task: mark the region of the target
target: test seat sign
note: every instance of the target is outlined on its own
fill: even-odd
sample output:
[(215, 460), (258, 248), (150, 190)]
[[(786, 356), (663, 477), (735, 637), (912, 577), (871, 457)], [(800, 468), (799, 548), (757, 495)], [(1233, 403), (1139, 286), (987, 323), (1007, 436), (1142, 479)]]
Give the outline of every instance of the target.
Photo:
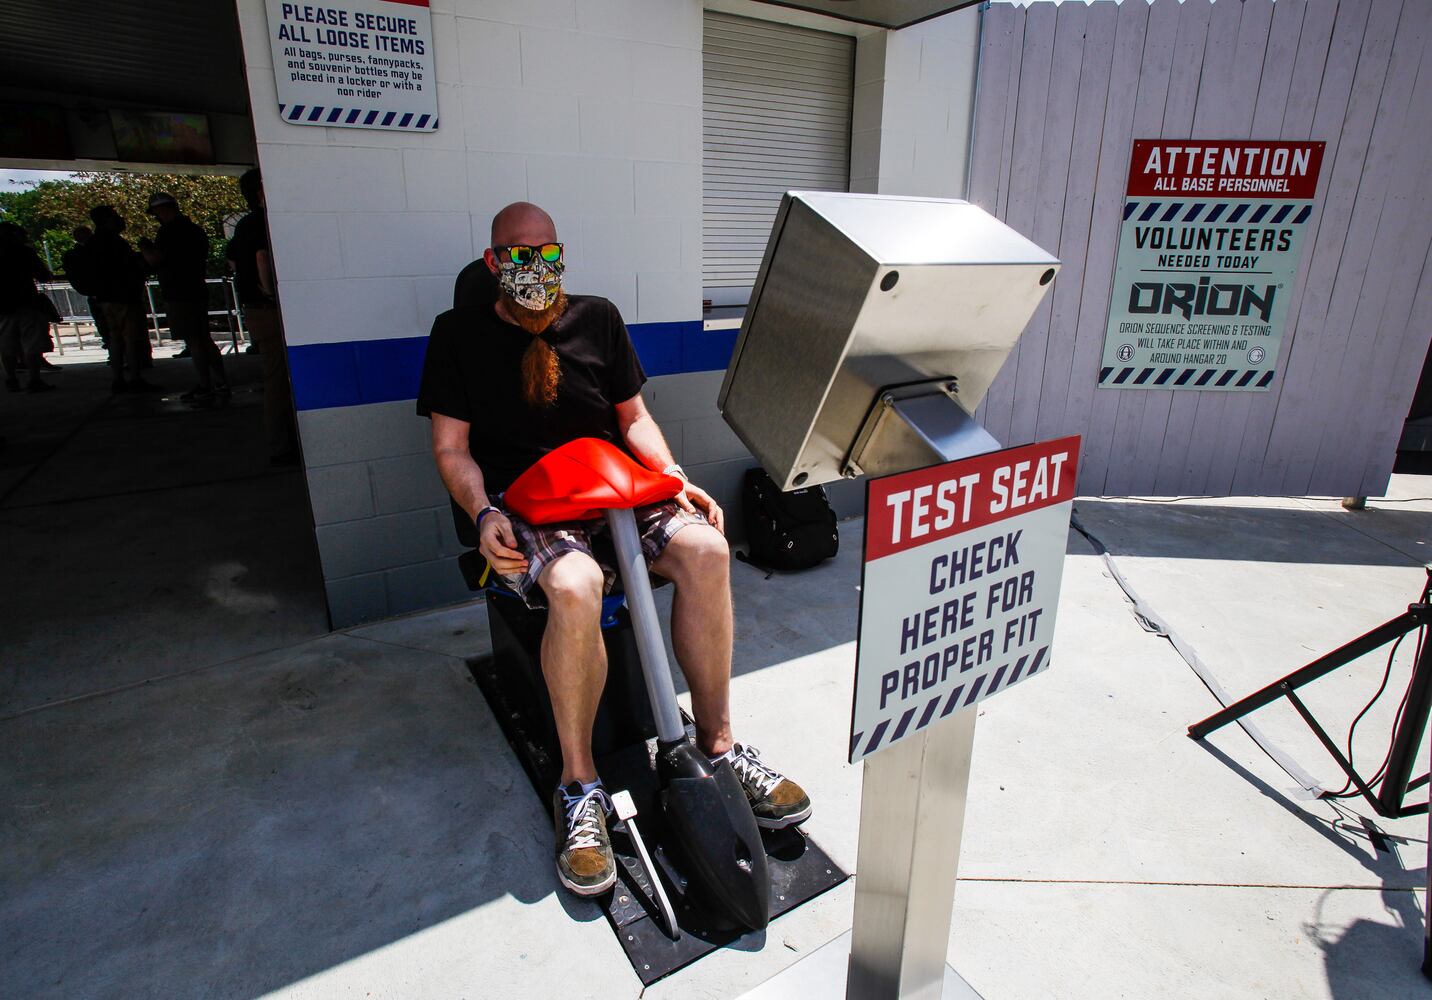
[(875, 479), (868, 482), (863, 577), (849, 760), (853, 763), (1047, 669), (1076, 482), (1080, 438), (1068, 437)]

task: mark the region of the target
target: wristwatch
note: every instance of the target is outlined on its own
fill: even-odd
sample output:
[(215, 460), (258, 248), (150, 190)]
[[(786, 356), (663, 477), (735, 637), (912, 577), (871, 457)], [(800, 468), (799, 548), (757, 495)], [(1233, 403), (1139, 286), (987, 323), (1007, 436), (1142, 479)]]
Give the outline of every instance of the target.
[(690, 482), (683, 468), (678, 463), (672, 463), (662, 470), (662, 475), (674, 475), (679, 477), (685, 482)]
[(483, 518), (488, 514), (494, 512), (501, 513), (501, 509), (493, 505), (487, 505), (479, 510), (474, 519), (474, 524), (477, 530), (480, 532)]

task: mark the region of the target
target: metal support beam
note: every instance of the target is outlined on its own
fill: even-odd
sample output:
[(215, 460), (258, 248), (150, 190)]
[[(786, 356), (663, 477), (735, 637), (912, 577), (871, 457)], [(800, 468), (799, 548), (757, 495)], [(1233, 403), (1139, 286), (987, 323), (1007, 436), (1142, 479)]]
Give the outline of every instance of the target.
[(850, 1000), (937, 1000), (942, 997), (961, 839), (969, 780), (977, 707), (969, 707), (918, 735), (896, 744), (865, 760), (853, 928), (846, 997)]

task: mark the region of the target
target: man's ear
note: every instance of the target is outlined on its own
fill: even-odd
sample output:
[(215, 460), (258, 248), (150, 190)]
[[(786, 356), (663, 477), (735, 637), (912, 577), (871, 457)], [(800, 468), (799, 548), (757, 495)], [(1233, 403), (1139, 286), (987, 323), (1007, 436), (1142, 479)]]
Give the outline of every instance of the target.
[(493, 275), (497, 275), (500, 269), (498, 264), (498, 260), (494, 251), (491, 247), (484, 250), (484, 260), (489, 270)]

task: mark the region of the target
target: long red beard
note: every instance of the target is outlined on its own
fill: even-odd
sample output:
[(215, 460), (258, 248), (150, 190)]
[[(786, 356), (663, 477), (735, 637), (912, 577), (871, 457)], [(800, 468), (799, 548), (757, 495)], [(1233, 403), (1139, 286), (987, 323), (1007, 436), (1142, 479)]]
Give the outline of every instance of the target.
[(554, 349), (540, 336), (565, 312), (568, 302), (564, 291), (559, 291), (556, 301), (544, 310), (532, 310), (522, 306), (504, 294), (504, 304), (516, 325), (532, 335), (533, 339), (525, 351), (521, 363), (523, 397), (530, 406), (547, 408), (555, 404), (561, 379), (560, 361)]

